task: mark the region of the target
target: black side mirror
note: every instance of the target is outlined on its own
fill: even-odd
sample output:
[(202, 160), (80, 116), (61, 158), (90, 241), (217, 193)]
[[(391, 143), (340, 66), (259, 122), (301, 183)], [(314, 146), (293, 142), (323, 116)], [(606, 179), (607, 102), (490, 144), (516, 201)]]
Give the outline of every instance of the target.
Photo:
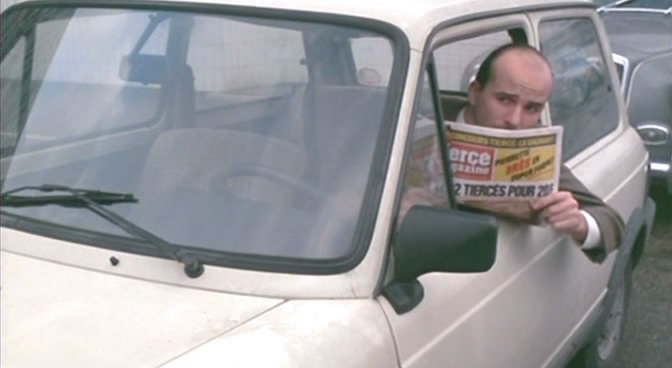
[(395, 256), (395, 280), (382, 291), (398, 313), (405, 313), (419, 303), (423, 296), (422, 287), (417, 278), (424, 274), (432, 272), (469, 273), (486, 272), (495, 264), (498, 228), (496, 220), (492, 215), (481, 213), (474, 213), (452, 209), (437, 208), (424, 206), (415, 206), (410, 209), (402, 223), (393, 249)]
[(158, 55), (132, 54), (123, 57), (121, 63), (119, 71), (119, 77), (123, 80), (135, 82), (140, 82), (146, 84), (162, 84), (167, 80), (168, 70), (168, 63), (166, 57)]

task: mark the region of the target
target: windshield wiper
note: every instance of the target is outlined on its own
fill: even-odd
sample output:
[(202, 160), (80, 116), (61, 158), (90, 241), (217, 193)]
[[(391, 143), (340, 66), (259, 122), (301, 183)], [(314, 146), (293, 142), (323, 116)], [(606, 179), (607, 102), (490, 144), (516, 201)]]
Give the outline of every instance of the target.
[[(45, 184), (38, 186), (24, 186), (7, 191), (1, 194), (0, 199), (2, 206), (16, 207), (33, 206), (51, 204), (57, 204), (66, 206), (70, 205), (75, 206), (83, 206), (86, 202), (81, 199), (83, 197), (93, 201), (98, 204), (109, 204), (127, 202), (138, 202), (133, 194), (109, 192), (96, 190), (70, 188), (65, 186)], [(24, 190), (32, 190), (44, 192), (52, 192), (56, 191), (71, 193), (66, 195), (21, 196), (13, 194)]]
[[(37, 186), (24, 186), (7, 191), (0, 195), (0, 205), (11, 207), (33, 206), (53, 204), (69, 206), (83, 206), (130, 234), (153, 245), (165, 256), (173, 259), (184, 264), (184, 270), (186, 275), (192, 278), (196, 278), (202, 275), (205, 268), (198, 258), (178, 246), (168, 242), (104, 207), (103, 204), (109, 204), (127, 202), (138, 202), (133, 194), (109, 192), (94, 190), (72, 188), (67, 186), (46, 184)], [(26, 190), (32, 190), (44, 192), (68, 192), (68, 195), (17, 196), (13, 193)]]

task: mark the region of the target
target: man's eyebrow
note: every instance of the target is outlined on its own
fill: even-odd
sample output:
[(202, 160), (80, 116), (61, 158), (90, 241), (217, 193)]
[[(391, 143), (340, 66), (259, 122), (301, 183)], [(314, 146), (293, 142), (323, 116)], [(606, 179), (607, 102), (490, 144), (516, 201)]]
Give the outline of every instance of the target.
[(500, 96), (510, 97), (514, 97), (516, 98), (520, 95), (516, 93), (514, 93), (503, 91), (495, 91), (495, 95)]
[[(494, 94), (498, 97), (506, 97), (518, 99), (520, 96), (518, 93), (514, 92), (503, 91), (499, 90), (501, 91), (495, 91)], [(533, 100), (529, 101), (527, 105), (537, 106), (541, 107), (545, 104), (547, 100), (543, 98), (541, 98), (541, 99), (537, 101)]]

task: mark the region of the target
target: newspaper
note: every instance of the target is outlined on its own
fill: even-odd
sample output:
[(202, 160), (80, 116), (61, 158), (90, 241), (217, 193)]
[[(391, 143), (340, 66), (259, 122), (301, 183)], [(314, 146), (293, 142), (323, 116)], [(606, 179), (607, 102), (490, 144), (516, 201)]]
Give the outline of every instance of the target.
[(453, 172), (456, 197), (461, 200), (472, 200), (527, 199), (545, 196), (557, 190), (561, 163), (562, 127), (558, 126), (529, 129), (507, 130), (489, 128), (461, 123), (447, 123), (447, 140), (449, 144), (449, 158)]

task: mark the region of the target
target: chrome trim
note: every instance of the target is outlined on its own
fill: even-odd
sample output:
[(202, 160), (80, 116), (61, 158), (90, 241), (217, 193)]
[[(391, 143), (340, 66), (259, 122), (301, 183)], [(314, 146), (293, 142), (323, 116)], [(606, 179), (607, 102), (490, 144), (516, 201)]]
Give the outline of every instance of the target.
[(597, 10), (605, 10), (609, 8), (621, 5), (630, 1), (632, 0), (616, 0), (612, 2), (603, 6), (599, 9)]
[(662, 131), (665, 134), (669, 136), (670, 131), (669, 130), (668, 128), (662, 125), (652, 124), (644, 124), (636, 127), (638, 130), (645, 129), (650, 129)]
[[(620, 64), (623, 68), (623, 73), (622, 77), (620, 81), (622, 91), (624, 99), (626, 94), (626, 85), (628, 82), (630, 62), (628, 58), (622, 55), (616, 53), (612, 53), (612, 58), (615, 64)], [(626, 103), (627, 105), (627, 100)]]
[(646, 13), (658, 14), (665, 15), (670, 15), (670, 9), (662, 9), (640, 8), (616, 8), (612, 7), (613, 5), (603, 7), (598, 10), (604, 12), (614, 12), (612, 13), (621, 12)]
[(652, 162), (651, 164), (650, 162), (650, 170), (653, 171), (664, 173), (669, 173), (671, 169), (671, 165), (666, 163), (656, 163)]
[(665, 145), (669, 140), (670, 136), (670, 132), (668, 128), (664, 126), (655, 124), (643, 124), (645, 125), (636, 126), (637, 131), (642, 132), (640, 131), (647, 130), (652, 130), (662, 132), (665, 136), (664, 140), (658, 141), (650, 141), (644, 138), (646, 137), (641, 137), (644, 143), (648, 145), (654, 145), (656, 146), (661, 145)]

